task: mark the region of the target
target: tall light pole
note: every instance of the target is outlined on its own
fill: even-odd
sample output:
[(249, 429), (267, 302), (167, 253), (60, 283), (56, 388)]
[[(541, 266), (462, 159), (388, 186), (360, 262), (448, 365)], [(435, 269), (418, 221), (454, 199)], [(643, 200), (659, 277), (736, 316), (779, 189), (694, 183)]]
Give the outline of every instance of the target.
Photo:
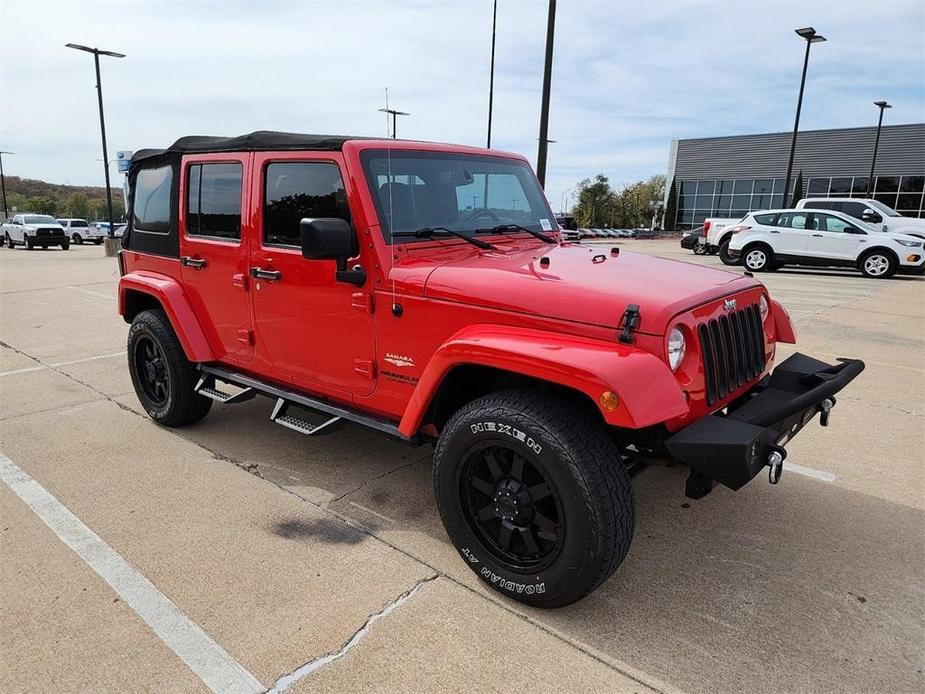
[(807, 71), (810, 48), (813, 43), (819, 43), (827, 40), (823, 36), (817, 33), (813, 27), (807, 27), (795, 30), (797, 34), (806, 40), (806, 48), (793, 131), (786, 175), (784, 182), (783, 195), (783, 207), (788, 207), (788, 202), (789, 188), (792, 171), (797, 136)]
[(405, 116), (410, 115), (410, 113), (398, 111), (393, 109), (383, 108), (378, 111), (386, 113), (392, 116), (392, 138), (395, 139), (397, 138), (397, 133), (396, 129), (397, 117), (398, 115)]
[(497, 11), (497, 0), (494, 0), (491, 47), (490, 76), (488, 114), (487, 141), (486, 147), (490, 149), (491, 145), (492, 116), (493, 104), (493, 90), (494, 78), (495, 56), (496, 33)]
[(97, 90), (103, 154), (109, 228), (109, 237), (114, 238), (115, 227), (113, 214), (111, 188), (110, 183), (106, 134), (100, 72), (99, 56), (103, 55), (116, 58), (125, 58), (125, 54), (93, 48), (77, 44), (67, 43), (66, 47), (91, 53), (94, 57)]
[(5, 151), (0, 151), (0, 190), (2, 190), (2, 201), (4, 212), (4, 220), (8, 217), (7, 201), (5, 187), (5, 180), (2, 165), (2, 154), (13, 155), (13, 152)]
[(548, 122), (554, 38), (556, 0), (549, 0), (544, 70), (539, 135), (539, 145), (537, 161), (537, 176), (541, 186), (545, 187), (545, 180), (547, 159), (548, 137)]
[(867, 186), (866, 197), (870, 198), (872, 193), (875, 167), (879, 144), (884, 112), (885, 109), (893, 107), (885, 101), (878, 101), (873, 104), (879, 108), (879, 116), (872, 158), (870, 173)]

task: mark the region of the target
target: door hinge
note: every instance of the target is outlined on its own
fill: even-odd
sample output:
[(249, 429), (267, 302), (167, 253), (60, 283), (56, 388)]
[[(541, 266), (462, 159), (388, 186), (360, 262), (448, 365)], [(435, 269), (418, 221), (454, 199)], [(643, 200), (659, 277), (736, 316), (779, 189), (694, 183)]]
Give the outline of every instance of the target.
[(370, 314), (374, 313), (373, 295), (365, 292), (357, 292), (352, 294), (351, 303), (353, 308)]
[(622, 329), (619, 335), (619, 342), (626, 344), (631, 344), (634, 340), (633, 332), (638, 328), (641, 316), (639, 306), (635, 304), (629, 304), (624, 312), (620, 326)]
[(254, 346), (254, 333), (250, 330), (239, 330), (237, 336), (238, 341), (243, 344), (247, 346)]
[(372, 360), (356, 359), (354, 361), (354, 371), (370, 379), (374, 379), (376, 375), (375, 363)]

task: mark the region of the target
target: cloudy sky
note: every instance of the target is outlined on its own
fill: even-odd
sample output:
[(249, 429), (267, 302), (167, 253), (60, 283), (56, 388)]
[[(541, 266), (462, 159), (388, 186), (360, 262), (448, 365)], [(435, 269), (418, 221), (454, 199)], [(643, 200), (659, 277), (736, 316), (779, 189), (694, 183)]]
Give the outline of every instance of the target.
[[(0, 0), (0, 148), (16, 153), (3, 159), (6, 174), (74, 184), (102, 184), (92, 56), (63, 48), (68, 41), (127, 53), (127, 59), (103, 61), (103, 80), (110, 150), (163, 146), (184, 134), (234, 135), (257, 129), (384, 135), (383, 88), (388, 85), (392, 106), (413, 113), (399, 122), (399, 136), (480, 145), (485, 143), (492, 0), (325, 2), (15, 2)], [(870, 102), (884, 97), (894, 105), (886, 123), (925, 121), (925, 4), (921, 0), (728, 2), (559, 0), (550, 125), (548, 194), (557, 209), (563, 192), (581, 178), (603, 172), (616, 186), (665, 171), (671, 138), (782, 131), (791, 129), (804, 46), (792, 29), (812, 25), (830, 41), (813, 47), (801, 127), (808, 129), (875, 124), (876, 110)], [(536, 156), (547, 0), (499, 0), (493, 146)]]

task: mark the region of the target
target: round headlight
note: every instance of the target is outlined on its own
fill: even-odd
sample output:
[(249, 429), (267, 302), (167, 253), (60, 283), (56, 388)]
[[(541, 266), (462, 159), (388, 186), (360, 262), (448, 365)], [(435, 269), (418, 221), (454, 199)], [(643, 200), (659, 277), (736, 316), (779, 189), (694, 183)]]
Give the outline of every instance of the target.
[(668, 358), (670, 367), (674, 372), (681, 363), (685, 350), (685, 340), (683, 332), (679, 328), (675, 327), (670, 331), (668, 341)]
[(759, 302), (759, 309), (762, 321), (768, 318), (769, 312), (769, 305), (767, 300), (763, 294), (761, 294)]

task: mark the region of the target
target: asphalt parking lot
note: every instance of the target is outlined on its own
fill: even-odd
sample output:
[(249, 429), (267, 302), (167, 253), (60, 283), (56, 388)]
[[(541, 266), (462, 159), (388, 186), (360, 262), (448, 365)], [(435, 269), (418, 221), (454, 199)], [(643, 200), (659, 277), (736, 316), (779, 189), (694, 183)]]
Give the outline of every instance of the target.
[[(925, 486), (922, 471), (925, 405), (925, 279), (904, 277), (878, 282), (847, 271), (787, 269), (760, 277), (795, 320), (800, 351), (823, 358), (861, 357), (868, 369), (839, 399), (828, 430), (813, 424), (792, 443), (781, 485), (772, 488), (762, 475), (736, 494), (721, 487), (699, 502), (684, 498), (682, 468), (651, 466), (634, 478), (638, 526), (629, 557), (609, 582), (580, 604), (550, 612), (527, 608), (483, 588), (446, 540), (432, 497), (430, 448), (406, 446), (353, 426), (314, 440), (270, 423), (267, 400), (214, 408), (208, 418), (184, 430), (161, 429), (140, 413), (124, 363), (125, 324), (116, 313), (117, 265), (96, 246), (74, 246), (68, 251), (0, 250), (0, 635), (0, 679), (4, 691), (253, 691), (291, 686), (290, 691), (922, 692), (925, 687)], [(717, 257), (696, 257), (673, 241), (622, 241), (624, 249), (722, 267)], [(34, 508), (54, 514), (58, 524), (45, 523)], [(94, 569), (70, 547), (97, 558)]]

